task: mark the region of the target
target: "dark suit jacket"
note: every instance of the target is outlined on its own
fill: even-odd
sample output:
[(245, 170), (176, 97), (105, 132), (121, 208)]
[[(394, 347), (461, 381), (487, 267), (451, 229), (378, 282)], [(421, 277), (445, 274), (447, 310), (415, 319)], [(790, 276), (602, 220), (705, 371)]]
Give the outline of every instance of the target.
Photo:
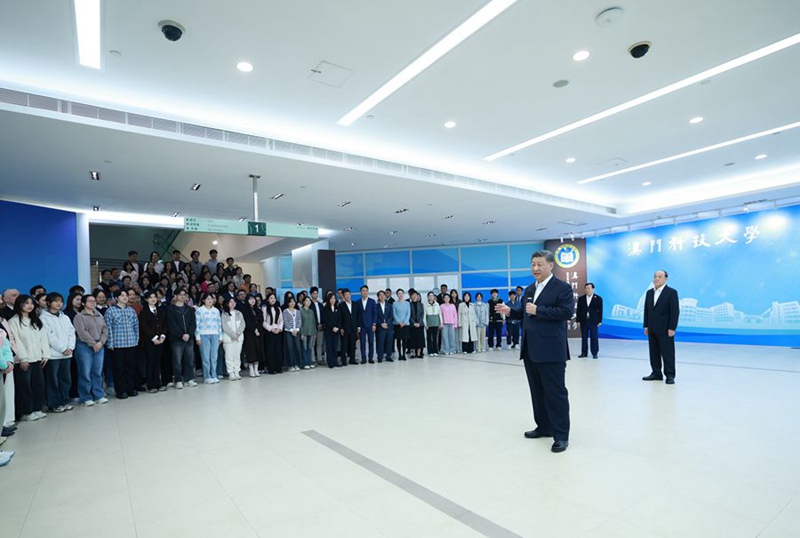
[(381, 312), (381, 308), (379, 304), (376, 304), (376, 322), (379, 326), (384, 323), (388, 325), (388, 330), (393, 330), (393, 305), (387, 301), (384, 307), (384, 312)]
[(341, 328), (340, 314), (338, 310), (333, 310), (328, 306), (326, 305), (321, 308), (322, 318), (322, 323), (324, 326), (324, 331), (328, 333), (336, 334), (338, 335), (340, 333), (333, 333), (332, 328)]
[(356, 334), (359, 326), (358, 319), (358, 307), (355, 302), (351, 302), (352, 311), (348, 307), (346, 303), (343, 300), (338, 306), (338, 310), (340, 318), (340, 324), (339, 326), (343, 334)]
[(594, 293), (591, 304), (587, 306), (587, 296), (583, 295), (578, 298), (576, 314), (576, 321), (583, 324), (587, 323), (590, 325), (597, 325), (602, 322), (603, 312), (603, 304), (602, 297)]
[(361, 298), (360, 297), (355, 301), (353, 301), (354, 308), (358, 322), (358, 326), (363, 330), (371, 330), (372, 326), (377, 324), (377, 309), (378, 309), (376, 301), (371, 297), (367, 299), (366, 309), (363, 307)]
[(676, 330), (678, 324), (679, 314), (679, 300), (677, 291), (665, 284), (658, 301), (654, 306), (654, 296), (655, 290), (651, 289), (646, 292), (643, 327), (654, 333), (665, 333), (669, 330)]
[(528, 315), (525, 311), (527, 303), (532, 302), (535, 292), (534, 284), (527, 287), (523, 295), (523, 309), (516, 311), (512, 310), (510, 316), (517, 319), (523, 318), (523, 326), (520, 359), (527, 359), (533, 362), (565, 362), (569, 357), (566, 322), (572, 318), (574, 310), (574, 298), (571, 286), (553, 276), (542, 291), (535, 303), (537, 307), (537, 314), (533, 316)]

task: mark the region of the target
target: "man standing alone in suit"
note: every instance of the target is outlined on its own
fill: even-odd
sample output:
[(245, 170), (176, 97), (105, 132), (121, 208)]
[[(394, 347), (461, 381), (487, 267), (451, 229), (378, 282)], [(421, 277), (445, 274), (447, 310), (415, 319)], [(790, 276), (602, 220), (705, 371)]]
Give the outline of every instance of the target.
[(356, 315), (358, 322), (358, 336), (360, 340), (361, 364), (367, 363), (367, 346), (369, 349), (369, 355), (368, 359), (370, 364), (374, 364), (375, 340), (375, 333), (377, 329), (377, 305), (374, 299), (368, 297), (369, 289), (366, 285), (360, 287), (361, 299), (358, 303), (355, 303), (356, 309)]
[(662, 380), (662, 358), (663, 360), (663, 373), (666, 378), (666, 384), (675, 384), (675, 350), (674, 337), (676, 332), (679, 316), (679, 300), (677, 291), (666, 285), (668, 274), (664, 269), (655, 272), (653, 280), (654, 288), (647, 291), (645, 301), (643, 331), (648, 336), (650, 360), (652, 373), (642, 379), (646, 381)]
[(568, 393), (565, 383), (566, 362), (569, 357), (566, 322), (572, 318), (574, 309), (574, 299), (571, 286), (553, 276), (554, 254), (546, 249), (533, 253), (531, 260), (531, 270), (536, 281), (527, 288), (523, 294), (524, 310), (514, 311), (506, 305), (499, 304), (494, 308), (498, 313), (523, 319), (521, 350), (520, 357), (524, 364), (531, 394), (534, 417), (537, 426), (534, 430), (525, 432), (525, 438), (554, 437), (554, 442), (550, 451), (561, 452), (567, 450), (570, 426)]
[(598, 327), (602, 324), (603, 308), (602, 296), (594, 294), (594, 283), (587, 283), (585, 287), (586, 294), (579, 297), (577, 304), (577, 309), (576, 320), (580, 323), (581, 329), (581, 353), (578, 358), (586, 358), (589, 348), (587, 340), (591, 339), (591, 352), (594, 359), (598, 358), (599, 347), (598, 334)]

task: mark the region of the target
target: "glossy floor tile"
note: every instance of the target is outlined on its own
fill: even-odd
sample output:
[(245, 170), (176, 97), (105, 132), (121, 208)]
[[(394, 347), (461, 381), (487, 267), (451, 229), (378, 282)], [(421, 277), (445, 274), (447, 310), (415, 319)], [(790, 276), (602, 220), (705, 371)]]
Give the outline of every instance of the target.
[[(22, 425), (3, 448), (18, 452), (10, 464), (0, 470), (0, 538), (173, 537), (478, 537), (482, 536), (651, 538), (656, 537), (798, 537), (800, 529), (800, 350), (679, 343), (676, 386), (640, 381), (649, 371), (645, 342), (601, 341), (600, 360), (574, 358), (567, 367), (572, 426), (569, 449), (564, 454), (551, 454), (549, 440), (524, 440), (522, 432), (534, 426), (525, 375), (516, 350), (299, 372), (164, 392), (73, 411)], [(573, 358), (580, 342), (572, 341)]]

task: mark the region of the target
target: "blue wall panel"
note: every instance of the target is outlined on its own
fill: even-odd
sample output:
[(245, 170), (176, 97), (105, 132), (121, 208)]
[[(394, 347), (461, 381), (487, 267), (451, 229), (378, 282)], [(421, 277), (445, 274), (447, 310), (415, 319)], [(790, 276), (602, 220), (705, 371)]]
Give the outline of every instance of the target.
[(461, 271), (481, 271), (508, 268), (508, 249), (507, 245), (489, 245), (491, 246), (469, 247), (462, 247), (461, 252)]
[(458, 248), (443, 248), (441, 249), (434, 249), (416, 250), (412, 252), (413, 270), (414, 274), (437, 273), (453, 273), (459, 271), (459, 255)]
[(364, 257), (363, 253), (357, 253), (353, 254), (336, 254), (336, 268), (337, 278), (353, 276), (362, 276), (364, 272), (363, 261)]
[(510, 268), (518, 269), (530, 267), (530, 263), (531, 255), (536, 251), (544, 248), (543, 243), (539, 242), (540, 243), (516, 244), (510, 244)]
[(26, 294), (32, 285), (41, 284), (49, 291), (58, 291), (66, 296), (69, 287), (78, 283), (77, 237), (77, 222), (75, 213), (4, 201), (0, 201), (0, 228), (3, 232), (2, 256), (4, 261), (0, 265), (0, 290), (13, 287)]
[(470, 273), (462, 273), (461, 278), (461, 284), (464, 289), (477, 288), (498, 288), (499, 291), (508, 287), (508, 271), (496, 271), (494, 272)]
[(367, 276), (403, 275), (411, 273), (410, 260), (410, 251), (405, 250), (403, 251), (369, 252), (365, 254), (366, 272)]

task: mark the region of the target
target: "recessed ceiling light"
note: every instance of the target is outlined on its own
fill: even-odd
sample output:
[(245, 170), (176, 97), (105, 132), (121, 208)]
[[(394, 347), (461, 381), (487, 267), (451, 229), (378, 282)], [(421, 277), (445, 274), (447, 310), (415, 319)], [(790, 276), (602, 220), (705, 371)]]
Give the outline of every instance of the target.
[(344, 201), (340, 203), (337, 205), (341, 208), (346, 206), (352, 203), (350, 202), (352, 201)]
[(650, 186), (652, 183), (650, 181), (646, 181), (642, 183), (642, 186)]
[(108, 54), (114, 57), (121, 57), (121, 52), (117, 50), (110, 50)]
[(355, 229), (354, 227), (350, 226), (351, 227), (347, 227), (343, 230), (345, 231), (347, 231), (345, 232), (351, 231)]
[(454, 128), (457, 125), (455, 121), (448, 121), (444, 123), (444, 127), (450, 129)]
[(445, 220), (453, 218), (454, 216), (453, 214), (449, 214), (442, 217)]
[(384, 249), (389, 248), (389, 245), (388, 244), (386, 245), (383, 246)]
[(304, 223), (300, 222), (296, 224), (298, 225), (296, 226), (300, 227), (304, 225)]
[(74, 0), (75, 24), (78, 49), (78, 57), (80, 65), (96, 69), (101, 69), (101, 49), (101, 0)]
[(491, 225), (496, 223), (498, 221), (494, 220), (483, 221), (484, 226), (485, 225)]
[(565, 162), (569, 164), (576, 162), (576, 158), (572, 157), (568, 157)]
[(580, 62), (585, 60), (590, 56), (590, 52), (585, 50), (581, 50), (572, 55), (572, 59), (577, 62)]
[(92, 180), (99, 181), (100, 179), (100, 173), (97, 171), (90, 171), (90, 179)]
[(282, 193), (277, 193), (271, 197), (271, 200), (277, 200), (283, 197), (285, 195)]
[(351, 246), (355, 246), (356, 244), (355, 242), (351, 242), (350, 245)]
[(482, 239), (477, 239), (478, 243), (483, 243), (488, 241), (488, 239), (484, 239), (486, 238)]
[(436, 234), (430, 234), (425, 237), (427, 238), (431, 238), (436, 237)]
[(724, 163), (723, 166), (727, 167), (734, 166), (735, 164), (735, 162), (727, 162), (729, 163)]
[(399, 233), (396, 230), (388, 232), (388, 235), (393, 235), (397, 233)]
[(767, 158), (767, 154), (760, 154), (755, 157), (755, 160), (762, 160), (766, 158)]
[(200, 189), (202, 185), (198, 183), (194, 183), (191, 187), (191, 190), (196, 191)]
[(535, 137), (485, 157), (486, 161), (492, 161), (587, 125), (609, 117), (656, 99), (731, 70), (742, 66), (800, 43), (800, 32), (789, 37), (696, 74), (621, 104)]
[(213, 240), (212, 243), (212, 245), (216, 246), (217, 244), (218, 246), (218, 240)]
[[(553, 83), (553, 87), (557, 88), (561, 88), (565, 87), (569, 84), (569, 80), (563, 79), (556, 81)], [(509, 154), (513, 156), (513, 152)]]
[(100, 206), (95, 205), (95, 206), (92, 207), (92, 209), (94, 212), (98, 212), (100, 210)]
[(701, 116), (697, 116), (690, 119), (690, 124), (697, 124), (703, 121), (705, 119)]
[(439, 41), (429, 48), (421, 55), (338, 121), (338, 125), (349, 126), (366, 113), (418, 75), (511, 6), (518, 0), (492, 0)]
[(181, 216), (180, 215), (180, 213), (178, 212), (174, 212), (172, 215), (173, 218)]
[(253, 71), (253, 66), (252, 64), (248, 62), (243, 61), (238, 63), (237, 64), (237, 69), (242, 72), (248, 73)]
[(397, 214), (403, 213), (408, 211), (410, 210), (406, 208), (402, 208), (400, 209), (395, 211), (396, 215)]
[[(669, 162), (719, 149), (744, 142), (771, 135), (777, 132), (791, 130), (800, 127), (800, 122), (794, 123), (760, 132), (690, 151), (638, 165), (578, 181), (579, 184), (583, 184), (601, 180), (611, 177), (651, 167)], [(736, 163), (730, 162), (723, 166), (730, 166)]]
[(247, 217), (241, 217), (237, 220), (240, 222), (245, 222), (243, 221), (247, 220)]

